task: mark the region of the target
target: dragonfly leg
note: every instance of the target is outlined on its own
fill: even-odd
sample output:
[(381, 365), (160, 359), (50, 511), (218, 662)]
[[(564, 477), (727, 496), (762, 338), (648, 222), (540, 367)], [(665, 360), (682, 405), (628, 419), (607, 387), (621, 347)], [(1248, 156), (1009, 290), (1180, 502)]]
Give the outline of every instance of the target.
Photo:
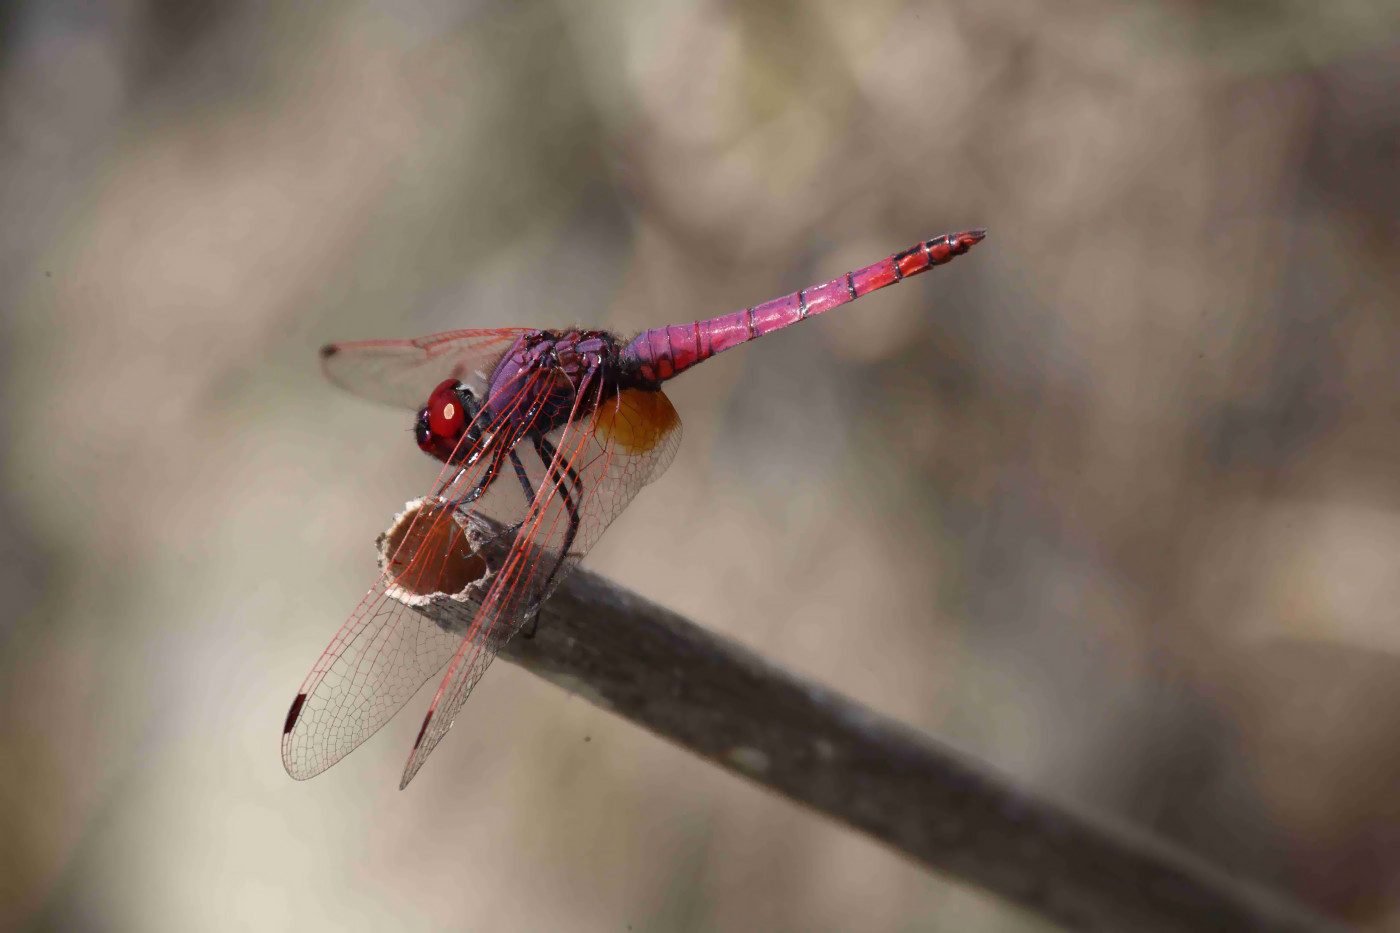
[(553, 465), (556, 455), (556, 449), (544, 436), (536, 436), (537, 450), (543, 461), (551, 467), (551, 480), (555, 482), (564, 494), (565, 506), (570, 516), (570, 523), (561, 552), (561, 560), (550, 577), (551, 582), (568, 554), (581, 524), (580, 508), (583, 490), (581, 480), (571, 464), (563, 464), (564, 472), (567, 476), (570, 485), (565, 485), (564, 478)]
[[(454, 508), (477, 501), (489, 490), (501, 470), (507, 453), (514, 457), (514, 445), (521, 439), (517, 436), (513, 443), (496, 445), (492, 451), (487, 466), (480, 480), (468, 491), (451, 502)], [(467, 430), (462, 442), (468, 451), (477, 448), (482, 436), (482, 429), (479, 423), (481, 405), (469, 389), (460, 389), (457, 395), (467, 421)], [(447, 490), (463, 479), (469, 469), (482, 454), (478, 453), (466, 461), (453, 459), (462, 464), (453, 478), (442, 488)], [(517, 475), (524, 481), (523, 467), (517, 462)], [(527, 491), (527, 497), (533, 494)]]
[[(571, 465), (565, 464), (562, 472), (554, 465), (557, 449), (541, 435), (535, 435), (534, 440), (536, 452), (547, 468), (547, 479), (561, 491), (570, 522), (559, 558), (541, 588), (541, 594), (548, 594), (564, 565), (581, 523), (581, 480)], [(538, 604), (527, 630), (522, 630), (522, 638), (533, 638), (538, 628), (540, 608)]]
[(454, 500), (452, 504), (454, 508), (475, 502), (487, 492), (499, 473), (507, 454), (513, 454), (513, 447), (502, 446), (493, 454), (489, 464), (482, 477), (474, 487), (461, 496)]
[(580, 508), (582, 492), (582, 482), (572, 465), (564, 463), (564, 470), (571, 485), (566, 487), (563, 478), (553, 466), (556, 449), (544, 436), (537, 436), (536, 441), (537, 450), (545, 463), (551, 466), (551, 478), (564, 493), (565, 505), (570, 517), (570, 524), (561, 552), (562, 558), (567, 556), (581, 524)]
[[(524, 465), (519, 456), (512, 447), (509, 456), (511, 462), (526, 498), (527, 504), (535, 501), (536, 494), (526, 472)], [(527, 631), (522, 631), (521, 638), (531, 639), (535, 636), (538, 625), (538, 611), (537, 611)], [(513, 531), (517, 531), (523, 525), (523, 521), (515, 525)]]
[(509, 451), (509, 456), (518, 480), (522, 487), (527, 503), (533, 503), (536, 493), (526, 473), (523, 463), (513, 448)]

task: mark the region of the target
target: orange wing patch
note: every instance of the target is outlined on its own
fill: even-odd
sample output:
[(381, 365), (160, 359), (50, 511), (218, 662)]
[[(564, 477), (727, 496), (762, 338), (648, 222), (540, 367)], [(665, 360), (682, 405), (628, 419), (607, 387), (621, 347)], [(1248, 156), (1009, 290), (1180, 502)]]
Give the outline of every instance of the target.
[(631, 388), (621, 390), (615, 398), (604, 401), (595, 412), (595, 430), (599, 440), (605, 443), (612, 441), (625, 453), (636, 455), (650, 452), (678, 426), (679, 417), (666, 395), (662, 391)]

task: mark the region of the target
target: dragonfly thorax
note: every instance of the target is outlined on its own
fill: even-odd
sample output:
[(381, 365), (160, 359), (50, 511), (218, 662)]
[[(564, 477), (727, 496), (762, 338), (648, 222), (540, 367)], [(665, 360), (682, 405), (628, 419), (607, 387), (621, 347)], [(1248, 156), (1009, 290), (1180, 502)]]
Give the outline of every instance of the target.
[(587, 381), (601, 378), (610, 381), (616, 370), (620, 343), (613, 335), (600, 331), (571, 330), (565, 332), (535, 331), (520, 337), (501, 359), (491, 375), (487, 400), (488, 418), (498, 425), (528, 424), (532, 433), (545, 434), (575, 417), (591, 413), (578, 409), (582, 403), (579, 391)]

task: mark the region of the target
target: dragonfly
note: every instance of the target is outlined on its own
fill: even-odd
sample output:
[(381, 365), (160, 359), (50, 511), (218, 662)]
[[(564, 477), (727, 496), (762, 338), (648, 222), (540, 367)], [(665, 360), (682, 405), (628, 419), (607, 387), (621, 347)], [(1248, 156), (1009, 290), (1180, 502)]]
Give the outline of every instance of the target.
[[(442, 464), (431, 494), (410, 503), (379, 542), (381, 574), (322, 654), (291, 703), (282, 734), (282, 762), (292, 778), (307, 779), (329, 768), (389, 721), (423, 685), (441, 672), (441, 680), (403, 771), (400, 787), (406, 787), (444, 736), (487, 667), (510, 637), (537, 623), (540, 606), (644, 485), (662, 475), (675, 456), (681, 438), (681, 421), (662, 388), (666, 382), (715, 355), (951, 261), (985, 238), (985, 229), (937, 236), (858, 270), (761, 304), (712, 319), (645, 330), (628, 342), (604, 330), (511, 328), (458, 330), (410, 340), (375, 340), (327, 345), (320, 354), (329, 381), (363, 398), (413, 409), (416, 444)], [(425, 610), (438, 598), (463, 602), (469, 623), (436, 622)]]

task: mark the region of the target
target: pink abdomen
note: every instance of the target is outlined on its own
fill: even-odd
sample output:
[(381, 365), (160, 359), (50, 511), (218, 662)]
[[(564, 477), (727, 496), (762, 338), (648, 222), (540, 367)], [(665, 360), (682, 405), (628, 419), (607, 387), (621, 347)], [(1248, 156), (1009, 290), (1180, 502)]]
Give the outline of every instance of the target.
[(719, 352), (787, 326), (944, 263), (965, 252), (985, 236), (985, 230), (972, 230), (938, 237), (838, 278), (750, 308), (691, 324), (669, 326), (647, 330), (637, 336), (623, 349), (623, 361), (633, 360), (644, 378), (661, 383)]

